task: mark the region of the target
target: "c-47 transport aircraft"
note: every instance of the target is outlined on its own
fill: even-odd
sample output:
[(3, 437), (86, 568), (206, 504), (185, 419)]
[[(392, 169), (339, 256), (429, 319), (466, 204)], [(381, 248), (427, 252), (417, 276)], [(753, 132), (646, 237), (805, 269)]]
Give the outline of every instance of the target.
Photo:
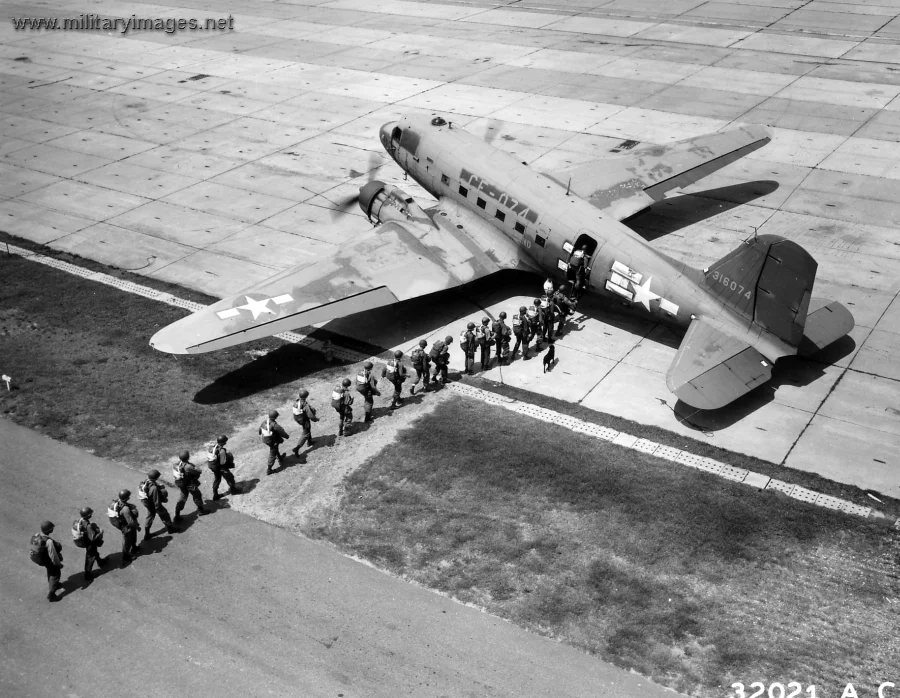
[(331, 257), (301, 264), (165, 327), (150, 340), (155, 349), (173, 353), (202, 353), (463, 285), (502, 269), (519, 269), (554, 278), (567, 269), (571, 253), (584, 249), (590, 268), (585, 291), (631, 307), (634, 313), (687, 330), (683, 341), (667, 373), (667, 386), (680, 400), (699, 409), (714, 409), (725, 405), (770, 379), (773, 362), (783, 356), (814, 353), (852, 330), (854, 317), (840, 304), (810, 297), (818, 264), (800, 245), (774, 234), (753, 237), (707, 269), (700, 270), (658, 252), (620, 221), (662, 199), (667, 192), (689, 185), (770, 142), (766, 130), (749, 126), (662, 146), (644, 146), (548, 177), (442, 118), (405, 117), (380, 128), (381, 144), (404, 171), (439, 201), (426, 211), (397, 186), (373, 180), (360, 188), (359, 205), (379, 225), (338, 249)]

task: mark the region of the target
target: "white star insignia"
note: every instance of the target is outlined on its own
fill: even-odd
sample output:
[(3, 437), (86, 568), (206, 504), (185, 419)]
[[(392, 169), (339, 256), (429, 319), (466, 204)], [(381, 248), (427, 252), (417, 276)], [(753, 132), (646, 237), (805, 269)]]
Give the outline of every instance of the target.
[(635, 284), (632, 280), (631, 284), (634, 292), (633, 302), (643, 304), (646, 309), (650, 311), (650, 300), (660, 299), (659, 295), (652, 292), (650, 288), (652, 277), (648, 277), (641, 285)]
[(270, 309), (267, 305), (270, 299), (266, 298), (261, 300), (253, 300), (248, 296), (244, 296), (248, 301), (246, 305), (238, 306), (239, 309), (249, 310), (253, 315), (253, 319), (255, 320), (263, 313), (275, 314), (274, 310)]

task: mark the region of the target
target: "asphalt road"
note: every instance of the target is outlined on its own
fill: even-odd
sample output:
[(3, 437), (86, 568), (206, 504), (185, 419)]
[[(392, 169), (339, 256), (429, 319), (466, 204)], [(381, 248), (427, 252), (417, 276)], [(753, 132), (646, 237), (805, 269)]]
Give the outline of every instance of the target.
[[(407, 696), (568, 696), (656, 698), (675, 694), (574, 650), (343, 557), (327, 547), (222, 507), (208, 517), (196, 518), (191, 502), (184, 532), (156, 537), (149, 552), (127, 567), (120, 567), (120, 534), (107, 523), (105, 506), (123, 486), (135, 492), (140, 474), (0, 419), (0, 469), (3, 491), (0, 507), (0, 585), (3, 601), (0, 694), (7, 698), (22, 696), (298, 696), (302, 697)], [(28, 539), (48, 517), (57, 525), (53, 536), (64, 545), (66, 591), (58, 603), (46, 602), (46, 573), (28, 559)], [(101, 552), (114, 555), (103, 574), (87, 587), (82, 577), (83, 551), (72, 546), (69, 528), (82, 506), (90, 505), (108, 540)]]

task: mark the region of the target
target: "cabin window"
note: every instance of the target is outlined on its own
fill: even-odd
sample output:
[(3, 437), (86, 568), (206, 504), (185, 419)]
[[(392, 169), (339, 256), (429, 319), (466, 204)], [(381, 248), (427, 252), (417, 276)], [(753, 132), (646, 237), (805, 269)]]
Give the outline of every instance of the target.
[(520, 222), (516, 222), (514, 227), (515, 227), (516, 232), (523, 234), (525, 233), (525, 226)]
[(486, 201), (479, 197), (476, 202), (478, 207), (482, 209), (486, 209)]
[(545, 238), (539, 235), (535, 235), (535, 241), (538, 246), (544, 247), (546, 242)]
[(449, 185), (449, 179), (446, 175), (442, 174), (441, 177), (441, 183), (444, 185)]
[(495, 214), (495, 217), (502, 222), (505, 221), (505, 214), (502, 210), (498, 209)]
[(464, 197), (467, 197), (468, 193), (468, 192), (467, 188), (461, 185), (460, 184), (459, 190), (459, 194)]

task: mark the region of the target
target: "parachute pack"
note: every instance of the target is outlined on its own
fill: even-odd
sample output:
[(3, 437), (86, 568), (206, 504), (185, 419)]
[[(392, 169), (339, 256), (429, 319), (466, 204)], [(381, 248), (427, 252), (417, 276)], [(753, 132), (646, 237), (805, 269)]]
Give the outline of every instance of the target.
[(83, 548), (87, 547), (87, 539), (86, 532), (81, 525), (82, 519), (78, 519), (73, 522), (71, 531), (73, 543), (76, 547)]
[(41, 533), (35, 533), (30, 540), (30, 557), (33, 562), (44, 567), (48, 560), (48, 555), (46, 551), (46, 542), (47, 538)]

